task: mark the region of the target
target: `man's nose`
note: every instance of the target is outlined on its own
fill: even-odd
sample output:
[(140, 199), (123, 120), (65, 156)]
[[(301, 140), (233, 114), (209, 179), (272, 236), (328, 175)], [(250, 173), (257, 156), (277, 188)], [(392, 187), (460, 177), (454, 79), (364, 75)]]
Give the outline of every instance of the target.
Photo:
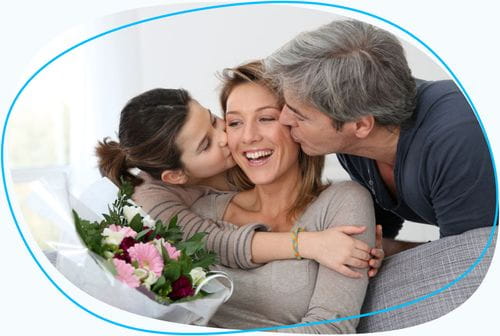
[(281, 111), (279, 119), (279, 122), (284, 125), (293, 127), (298, 125), (295, 118), (286, 104), (284, 106)]

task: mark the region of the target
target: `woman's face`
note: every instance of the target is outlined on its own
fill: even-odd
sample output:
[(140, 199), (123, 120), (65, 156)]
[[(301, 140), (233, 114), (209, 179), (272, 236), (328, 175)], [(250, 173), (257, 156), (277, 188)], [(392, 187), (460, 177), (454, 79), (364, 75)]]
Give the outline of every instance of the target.
[(236, 162), (255, 185), (262, 185), (271, 183), (291, 172), (298, 172), (299, 166), (298, 161), (299, 145), (292, 140), (288, 127), (279, 123), (279, 119), (281, 107), (276, 96), (264, 86), (253, 83), (244, 83), (235, 87), (228, 97), (226, 104), (226, 125), (229, 148)]
[(197, 101), (193, 100), (188, 104), (189, 110), (187, 120), (180, 132), (177, 138), (176, 143), (181, 151), (181, 161), (184, 166), (184, 172), (189, 177), (191, 182), (202, 179), (214, 176), (236, 165), (227, 146), (227, 138), (224, 121), (214, 115), (207, 109), (201, 106)]

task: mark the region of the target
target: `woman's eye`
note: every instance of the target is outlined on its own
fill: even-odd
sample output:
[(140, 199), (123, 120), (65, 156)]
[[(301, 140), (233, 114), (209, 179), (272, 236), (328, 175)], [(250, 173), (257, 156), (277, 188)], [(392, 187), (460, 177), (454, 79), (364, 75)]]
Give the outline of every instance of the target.
[(277, 119), (274, 117), (262, 117), (261, 116), (260, 121), (268, 122), (270, 121), (274, 121)]

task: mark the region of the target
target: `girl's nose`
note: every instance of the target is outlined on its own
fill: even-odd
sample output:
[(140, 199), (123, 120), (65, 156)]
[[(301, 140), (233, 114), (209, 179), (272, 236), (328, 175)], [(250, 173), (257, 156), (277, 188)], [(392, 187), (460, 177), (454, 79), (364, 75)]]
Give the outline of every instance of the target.
[(227, 134), (225, 131), (225, 127), (219, 131), (217, 135), (217, 142), (220, 147), (224, 147), (227, 146)]

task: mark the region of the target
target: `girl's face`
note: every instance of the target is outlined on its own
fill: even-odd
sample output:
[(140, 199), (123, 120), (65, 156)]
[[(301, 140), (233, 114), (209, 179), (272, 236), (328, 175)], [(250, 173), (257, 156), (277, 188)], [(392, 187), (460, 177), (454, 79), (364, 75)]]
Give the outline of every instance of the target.
[(244, 83), (235, 87), (230, 94), (226, 103), (226, 120), (229, 148), (236, 162), (255, 185), (262, 185), (272, 183), (290, 173), (295, 173), (299, 171), (298, 155), (300, 146), (292, 140), (288, 127), (279, 123), (281, 107), (276, 96), (264, 86), (254, 83)]
[(188, 117), (177, 138), (176, 143), (181, 152), (181, 161), (184, 166), (184, 172), (188, 177), (191, 183), (197, 180), (212, 177), (236, 165), (227, 146), (227, 138), (224, 121), (214, 115), (207, 109), (202, 106), (196, 101), (192, 100), (188, 106), (189, 108)]

